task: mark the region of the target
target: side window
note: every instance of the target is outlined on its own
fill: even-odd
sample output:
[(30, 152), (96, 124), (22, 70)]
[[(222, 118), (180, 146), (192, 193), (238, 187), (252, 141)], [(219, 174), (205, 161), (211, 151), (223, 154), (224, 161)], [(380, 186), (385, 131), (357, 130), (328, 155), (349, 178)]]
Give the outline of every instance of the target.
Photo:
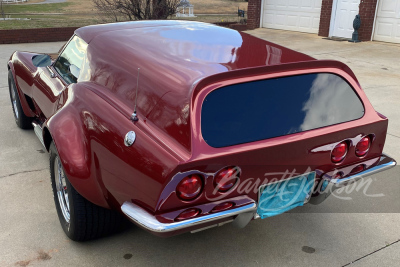
[(72, 83), (76, 83), (79, 76), (79, 73), (82, 66), (88, 45), (80, 38), (75, 35), (73, 38), (65, 48), (53, 66), (60, 75), (68, 84)]

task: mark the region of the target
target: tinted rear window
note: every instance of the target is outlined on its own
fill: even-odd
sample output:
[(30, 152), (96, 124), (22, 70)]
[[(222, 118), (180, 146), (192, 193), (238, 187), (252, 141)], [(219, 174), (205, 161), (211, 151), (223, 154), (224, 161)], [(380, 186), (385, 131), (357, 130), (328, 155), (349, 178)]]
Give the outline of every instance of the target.
[(325, 73), (292, 76), (231, 85), (215, 90), (208, 94), (202, 105), (201, 120), (202, 134), (207, 144), (213, 147), (224, 147), (292, 134), (354, 120), (361, 118), (364, 113), (363, 105), (351, 86), (342, 78), (337, 75)]

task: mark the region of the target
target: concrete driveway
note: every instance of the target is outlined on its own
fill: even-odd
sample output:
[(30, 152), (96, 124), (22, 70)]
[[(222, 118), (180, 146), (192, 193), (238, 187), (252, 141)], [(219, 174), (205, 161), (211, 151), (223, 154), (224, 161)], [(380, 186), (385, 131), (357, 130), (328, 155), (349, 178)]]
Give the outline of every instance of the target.
[[(318, 206), (307, 205), (292, 212), (268, 219), (254, 221), (241, 231), (229, 225), (193, 234), (186, 234), (166, 239), (156, 237), (134, 226), (121, 234), (85, 243), (72, 242), (64, 234), (59, 224), (52, 196), (48, 167), (48, 157), (33, 132), (20, 130), (15, 125), (8, 93), (6, 61), (14, 50), (45, 52), (57, 52), (63, 43), (53, 43), (0, 45), (0, 129), (0, 244), (0, 266), (286, 266), (390, 266), (397, 266), (400, 261), (400, 176), (397, 168), (374, 176), (374, 182), (368, 193), (382, 193), (385, 197), (375, 198), (365, 196), (363, 192), (353, 192), (351, 201), (331, 198)], [(400, 160), (400, 45), (373, 42), (356, 44), (325, 40), (315, 35), (272, 30), (260, 29), (250, 33), (321, 59), (335, 59), (345, 62), (354, 70), (372, 103), (377, 110), (389, 117), (390, 123), (385, 152)]]

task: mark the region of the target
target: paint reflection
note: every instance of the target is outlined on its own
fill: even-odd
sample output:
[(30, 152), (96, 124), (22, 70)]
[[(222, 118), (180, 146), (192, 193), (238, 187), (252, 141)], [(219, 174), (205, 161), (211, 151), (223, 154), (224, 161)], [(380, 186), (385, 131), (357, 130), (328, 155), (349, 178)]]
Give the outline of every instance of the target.
[(329, 74), (318, 74), (311, 87), (309, 99), (304, 104), (302, 109), (305, 113), (304, 120), (300, 127), (300, 131), (304, 131), (320, 127), (326, 125), (331, 125), (348, 120), (350, 118), (360, 118), (363, 114), (363, 109), (360, 102), (354, 94), (349, 95), (349, 86), (346, 81), (345, 81), (338, 76)]

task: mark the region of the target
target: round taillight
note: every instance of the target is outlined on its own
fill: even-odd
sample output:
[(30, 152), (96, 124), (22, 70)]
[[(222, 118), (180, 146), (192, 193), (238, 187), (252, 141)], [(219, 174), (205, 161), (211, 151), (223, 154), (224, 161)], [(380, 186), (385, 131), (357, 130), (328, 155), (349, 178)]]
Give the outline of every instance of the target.
[(357, 143), (355, 151), (356, 155), (360, 157), (366, 155), (370, 148), (371, 142), (370, 138), (367, 136), (363, 138)]
[(186, 210), (181, 213), (180, 214), (175, 220), (180, 221), (189, 219), (195, 217), (201, 213), (201, 210), (196, 208), (194, 208)]
[(184, 200), (192, 200), (198, 197), (200, 194), (202, 190), (203, 184), (201, 176), (196, 174), (192, 174), (184, 178), (178, 185), (176, 190), (177, 192), (178, 197)]
[(365, 165), (363, 164), (361, 164), (359, 165), (354, 168), (353, 169), (350, 173), (352, 174), (356, 174), (361, 172), (365, 170)]
[(344, 177), (344, 173), (341, 171), (337, 172), (333, 177), (333, 179), (340, 179)]
[(240, 177), (240, 169), (237, 167), (226, 167), (217, 173), (214, 179), (214, 186), (221, 192), (226, 192), (230, 189), (236, 184)]
[(332, 151), (331, 156), (332, 162), (337, 163), (341, 162), (345, 157), (348, 151), (348, 146), (347, 142), (344, 141), (335, 146), (335, 147)]
[(228, 209), (234, 206), (234, 203), (232, 202), (226, 202), (221, 204), (220, 204), (214, 207), (211, 211), (212, 213), (217, 212), (223, 211)]

